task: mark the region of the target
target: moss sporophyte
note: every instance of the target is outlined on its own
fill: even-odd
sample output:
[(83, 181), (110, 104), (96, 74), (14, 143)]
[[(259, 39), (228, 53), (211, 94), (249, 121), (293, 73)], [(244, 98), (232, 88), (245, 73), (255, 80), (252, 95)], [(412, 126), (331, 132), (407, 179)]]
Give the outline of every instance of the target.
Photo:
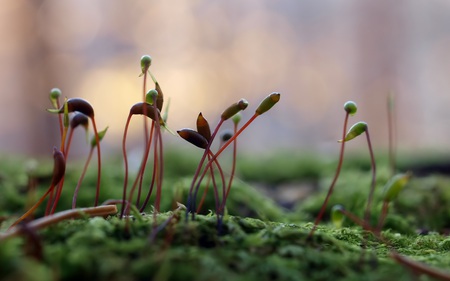
[[(407, 257), (416, 255), (410, 245), (427, 245), (428, 249), (416, 249), (444, 255), (450, 244), (444, 236), (434, 235), (435, 244), (422, 236), (408, 237), (385, 228), (393, 218), (401, 219), (391, 205), (402, 197), (400, 192), (409, 184), (411, 173), (399, 173), (388, 180), (382, 177), (377, 181), (386, 182), (382, 193), (377, 188), (376, 164), (367, 122), (357, 122), (347, 131), (348, 119), (357, 113), (357, 104), (351, 101), (344, 103), (345, 114), (337, 167), (326, 194), (311, 213), (317, 215), (313, 223), (301, 223), (304, 218), (295, 213), (289, 213), (236, 177), (238, 144), (237, 139), (259, 116), (266, 113), (280, 101), (281, 93), (273, 92), (261, 101), (250, 118), (241, 125), (243, 111), (250, 107), (247, 99), (240, 99), (224, 109), (217, 117), (217, 124), (214, 128), (201, 112), (196, 116), (196, 129), (186, 128), (177, 130), (177, 136), (203, 151), (190, 179), (177, 181), (165, 176), (166, 168), (178, 163), (182, 155), (177, 155), (169, 162), (165, 157), (163, 132), (170, 131), (167, 122), (168, 108), (160, 85), (151, 71), (152, 58), (145, 54), (140, 61), (140, 75), (142, 82), (142, 96), (130, 107), (122, 138), (123, 171), (117, 173), (123, 181), (122, 189), (117, 193), (117, 182), (103, 185), (100, 193), (102, 164), (100, 145), (108, 128), (98, 132), (93, 107), (87, 100), (79, 98), (67, 98), (61, 103), (61, 91), (57, 88), (52, 89), (49, 96), (52, 107), (49, 112), (57, 114), (60, 139), (60, 146), (53, 148), (53, 170), (50, 181), (42, 195), (23, 215), (16, 219), (10, 213), (2, 220), (0, 238), (0, 278), (38, 280), (18, 274), (28, 267), (41, 270), (43, 280), (56, 276), (62, 280), (86, 279), (107, 280), (114, 278), (129, 280), (291, 280), (295, 279), (316, 280), (358, 280), (370, 273), (374, 281), (394, 277), (407, 280), (411, 276), (410, 271), (440, 280), (450, 280), (449, 273)], [(368, 192), (359, 186), (367, 200), (360, 209), (357, 203), (341, 202), (330, 209), (330, 220), (334, 226), (320, 224), (337, 185), (335, 196), (341, 187), (337, 181), (341, 174), (346, 143), (362, 134), (366, 135), (370, 159), (370, 185)], [(80, 126), (84, 128), (89, 152), (79, 177), (74, 181), (66, 168), (75, 129)], [(128, 189), (130, 173), (127, 144), (127, 137), (131, 120), (142, 120), (143, 149), (138, 168)], [(96, 149), (98, 164), (95, 176), (95, 195), (90, 195), (89, 163)], [(230, 214), (246, 208), (248, 213), (266, 220), (237, 216)], [(36, 176), (28, 171), (30, 192), (39, 184), (31, 179)], [(232, 144), (231, 159), (218, 158)], [(47, 198), (47, 206), (37, 219), (32, 218)], [(74, 194), (68, 198), (64, 185), (74, 187)], [(0, 184), (6, 184), (0, 193), (10, 189), (1, 174)], [(149, 75), (155, 87), (148, 89), (147, 82)], [(82, 197), (88, 198), (90, 207), (76, 208), (86, 204)], [(233, 129), (223, 129), (226, 122), (232, 123)], [(25, 243), (5, 243), (20, 238)], [(105, 195), (109, 196), (103, 204), (98, 200)], [(56, 213), (57, 206), (68, 209)], [(93, 136), (90, 135), (90, 122), (93, 128)], [(28, 263), (27, 258), (35, 259), (34, 263)], [(152, 210), (146, 215), (152, 200)], [(282, 166), (280, 172), (286, 172), (287, 168)], [(120, 205), (119, 214), (115, 205)], [(161, 113), (165, 104), (165, 115)]]

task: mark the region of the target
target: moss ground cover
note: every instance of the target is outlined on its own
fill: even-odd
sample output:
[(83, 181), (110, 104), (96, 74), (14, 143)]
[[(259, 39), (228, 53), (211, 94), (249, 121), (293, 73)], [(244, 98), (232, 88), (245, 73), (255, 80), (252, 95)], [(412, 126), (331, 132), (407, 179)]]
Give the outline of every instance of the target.
[[(413, 178), (389, 211), (383, 233), (386, 244), (346, 218), (342, 228), (336, 228), (329, 220), (329, 210), (311, 240), (307, 239), (314, 218), (320, 208), (333, 172), (326, 163), (316, 159), (318, 170), (306, 173), (287, 173), (282, 165), (276, 166), (286, 179), (275, 178), (271, 180), (263, 173), (262, 179), (275, 186), (286, 181), (299, 182), (314, 179), (317, 183), (316, 190), (288, 211), (253, 187), (257, 178), (246, 169), (247, 165), (237, 166), (238, 177), (229, 198), (221, 232), (217, 228), (217, 220), (213, 211), (214, 201), (206, 202), (205, 213), (197, 215), (195, 221), (184, 222), (185, 210), (172, 212), (174, 200), (187, 197), (194, 158), (186, 158), (167, 165), (161, 209), (167, 211), (157, 215), (157, 225), (168, 224), (157, 233), (151, 207), (146, 209), (146, 214), (133, 213), (127, 229), (125, 220), (116, 216), (68, 220), (36, 232), (36, 240), (25, 235), (0, 242), (0, 276), (2, 280), (237, 280), (390, 280), (412, 280), (415, 274), (389, 257), (391, 248), (410, 258), (444, 270), (450, 268), (450, 240), (446, 234), (450, 221), (448, 207), (450, 203), (449, 180), (444, 174)], [(29, 200), (28, 179), (25, 161), (6, 159), (1, 164), (0, 194), (1, 230), (5, 231), (15, 217), (20, 214)], [(341, 204), (361, 218), (364, 213), (365, 203), (372, 176), (367, 167), (356, 164), (350, 158), (343, 170), (329, 205)], [(100, 195), (100, 201), (117, 198), (121, 196), (122, 169), (108, 160), (104, 169), (104, 188)], [(387, 167), (379, 166), (372, 218), (375, 223), (381, 211), (381, 187), (389, 178)], [(51, 180), (51, 162), (41, 166), (32, 174), (38, 183), (35, 193), (42, 194)], [(92, 206), (92, 195), (86, 188), (79, 193), (79, 206)], [(71, 205), (71, 191), (66, 191), (61, 194), (60, 209), (69, 209)], [(96, 177), (95, 172), (86, 174), (85, 185), (95, 190)], [(75, 186), (77, 179), (68, 174), (66, 186)], [(424, 275), (417, 280), (435, 280)], [(178, 153), (170, 151), (167, 159)], [(301, 160), (291, 160), (303, 165)], [(42, 210), (35, 216), (43, 216)], [(243, 159), (244, 164), (252, 161)]]

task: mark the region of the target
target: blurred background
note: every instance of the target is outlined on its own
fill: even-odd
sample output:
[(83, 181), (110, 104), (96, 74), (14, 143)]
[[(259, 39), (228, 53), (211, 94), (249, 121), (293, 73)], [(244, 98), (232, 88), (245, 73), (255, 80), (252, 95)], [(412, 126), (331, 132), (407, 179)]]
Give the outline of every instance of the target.
[[(202, 0), (177, 2), (138, 0), (132, 1), (92, 0), (2, 0), (0, 12), (0, 99), (1, 105), (0, 154), (51, 155), (52, 147), (59, 144), (57, 117), (46, 112), (51, 106), (47, 95), (54, 86), (60, 88), (64, 96), (85, 98), (93, 105), (99, 129), (109, 126), (109, 131), (103, 143), (106, 150), (119, 152), (126, 119), (130, 106), (142, 99), (142, 81), (139, 62), (142, 55), (151, 55), (153, 59), (151, 70), (159, 82), (170, 104), (168, 125), (174, 130), (186, 127), (194, 128), (197, 115), (201, 111), (212, 126), (216, 124), (222, 110), (240, 98), (246, 98), (251, 104), (244, 114), (244, 121), (250, 117), (261, 100), (274, 90), (282, 93), (279, 104), (257, 120), (239, 139), (243, 150), (259, 153), (281, 148), (313, 150), (321, 152), (333, 151), (335, 156), (339, 148), (335, 140), (340, 139), (344, 115), (343, 104), (350, 99), (359, 105), (358, 114), (350, 119), (350, 123), (363, 120), (368, 123), (375, 148), (386, 148), (388, 143), (387, 98), (389, 92), (395, 93), (396, 136), (399, 147), (405, 150), (436, 149), (448, 152), (450, 135), (450, 54), (450, 2), (445, 0), (411, 1), (406, 0), (282, 1), (245, 0), (211, 1)], [(138, 117), (131, 129), (132, 139), (142, 140), (142, 120)], [(166, 133), (165, 141), (174, 145), (187, 145), (179, 138)], [(73, 151), (87, 151), (82, 145), (86, 137), (80, 132)], [(367, 146), (363, 140), (355, 140), (354, 147)]]

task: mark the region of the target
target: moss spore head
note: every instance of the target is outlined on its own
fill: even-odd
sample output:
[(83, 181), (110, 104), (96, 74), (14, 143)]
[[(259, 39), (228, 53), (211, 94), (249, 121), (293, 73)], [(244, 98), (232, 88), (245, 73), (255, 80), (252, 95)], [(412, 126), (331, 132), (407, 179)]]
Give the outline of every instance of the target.
[(221, 119), (226, 120), (227, 120), (232, 117), (240, 111), (245, 110), (248, 106), (248, 101), (244, 99), (242, 99), (228, 107), (221, 115)]
[(144, 74), (149, 68), (151, 64), (152, 58), (148, 55), (143, 55), (140, 61), (142, 74)]
[(390, 202), (396, 198), (400, 192), (408, 182), (412, 175), (410, 172), (408, 172), (404, 174), (398, 174), (391, 178), (386, 184), (384, 188), (384, 191), (383, 200), (387, 202)]
[(347, 101), (344, 105), (344, 108), (346, 112), (350, 115), (352, 115), (356, 114), (357, 110), (357, 106), (355, 102), (351, 101)]
[(350, 128), (345, 137), (344, 140), (340, 140), (337, 142), (345, 142), (353, 139), (365, 132), (367, 132), (366, 131), (368, 127), (367, 123), (361, 121), (356, 123)]
[(262, 101), (258, 107), (255, 112), (256, 114), (260, 115), (266, 112), (272, 108), (280, 99), (281, 94), (277, 92), (273, 92)]
[(61, 90), (58, 88), (53, 88), (52, 90), (51, 88), (50, 94), (50, 98), (51, 100), (55, 100), (59, 98), (62, 94)]
[(149, 104), (153, 105), (154, 101), (156, 101), (156, 100), (158, 96), (158, 91), (156, 89), (152, 89), (148, 91), (146, 95), (146, 102)]

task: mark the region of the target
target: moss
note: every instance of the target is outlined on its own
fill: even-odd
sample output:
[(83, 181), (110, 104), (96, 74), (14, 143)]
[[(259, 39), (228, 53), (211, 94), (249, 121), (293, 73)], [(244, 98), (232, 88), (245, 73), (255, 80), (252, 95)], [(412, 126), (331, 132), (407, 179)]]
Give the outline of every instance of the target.
[[(272, 199), (266, 197), (250, 184), (237, 179), (231, 191), (226, 214), (220, 229), (217, 225), (217, 217), (209, 210), (214, 209), (214, 202), (210, 199), (205, 203), (204, 214), (196, 216), (196, 220), (186, 223), (184, 213), (179, 214), (176, 221), (158, 232), (155, 240), (150, 239), (155, 232), (151, 206), (147, 215), (134, 214), (128, 222), (117, 217), (68, 220), (38, 232), (43, 248), (43, 257), (40, 261), (27, 254), (26, 247), (28, 242), (22, 237), (0, 242), (0, 280), (81, 280), (259, 280), (412, 280), (412, 273), (388, 256), (392, 247), (400, 253), (438, 268), (447, 268), (450, 261), (448, 253), (450, 243), (448, 237), (441, 234), (447, 226), (449, 213), (445, 206), (449, 206), (448, 178), (441, 176), (422, 178), (413, 178), (400, 197), (390, 208), (386, 221), (383, 236), (388, 242), (384, 243), (346, 218), (343, 228), (338, 229), (329, 224), (327, 218), (318, 227), (313, 239), (306, 239), (313, 224), (303, 218), (312, 219), (318, 212), (333, 173), (330, 165), (324, 164), (324, 170), (312, 165), (307, 168), (316, 170), (311, 174), (318, 179), (319, 190), (303, 202), (299, 202), (294, 211), (283, 209)], [(349, 210), (361, 217), (364, 211), (370, 180), (370, 173), (356, 164), (349, 163), (343, 171), (331, 200), (331, 204), (342, 204)], [(2, 173), (0, 195), (0, 207), (5, 215), (21, 212), (26, 200), (26, 177), (22, 168), (10, 173)], [(162, 210), (170, 210), (174, 201), (185, 201), (190, 183), (191, 177), (174, 176), (165, 180)], [(105, 167), (102, 200), (121, 197), (122, 168), (113, 165)], [(279, 160), (270, 163), (281, 163), (270, 167), (265, 176), (272, 176), (281, 170), (279, 175), (266, 180), (272, 184), (286, 180), (301, 180), (302, 174), (294, 175), (300, 165), (287, 169), (280, 166), (283, 161)], [(371, 221), (374, 225), (380, 216), (382, 187), (390, 175), (384, 167), (379, 168)], [(90, 173), (85, 180), (86, 187), (81, 189), (79, 206), (92, 206), (93, 194), (89, 187), (96, 181), (95, 173)], [(75, 171), (67, 177), (60, 208), (69, 209), (73, 190), (69, 188), (77, 178)], [(156, 224), (160, 225), (175, 213), (169, 211), (156, 215)], [(43, 171), (39, 184), (38, 193), (48, 188), (48, 179)], [(3, 232), (11, 222), (11, 218), (0, 225)], [(176, 170), (168, 166), (169, 175), (176, 175)], [(430, 231), (428, 235), (418, 235), (424, 228)], [(293, 165), (299, 159), (293, 159), (287, 162)], [(427, 277), (418, 277), (418, 280), (432, 280)]]

